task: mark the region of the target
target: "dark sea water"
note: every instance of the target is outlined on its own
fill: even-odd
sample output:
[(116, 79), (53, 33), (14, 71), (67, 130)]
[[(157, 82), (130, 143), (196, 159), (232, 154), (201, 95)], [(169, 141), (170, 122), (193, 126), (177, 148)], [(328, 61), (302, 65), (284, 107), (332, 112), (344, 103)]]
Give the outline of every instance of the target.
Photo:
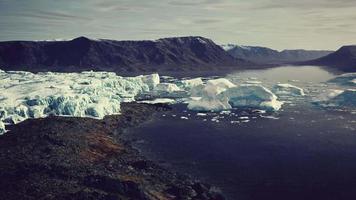
[(239, 72), (226, 76), (237, 83), (245, 79), (257, 80), (262, 81), (264, 85), (268, 86), (278, 82), (290, 82), (305, 89), (307, 93), (307, 97), (291, 98), (285, 98), (286, 103), (282, 110), (275, 113), (262, 113), (252, 110), (234, 110), (230, 113), (214, 113), (198, 114), (192, 111), (187, 111), (184, 104), (174, 105), (170, 113), (156, 115), (154, 119), (138, 127), (129, 130), (126, 135), (144, 155), (166, 167), (181, 173), (188, 174), (199, 179), (210, 183), (220, 188), (229, 199), (253, 200), (258, 199), (288, 200), (299, 199), (356, 199), (356, 114), (350, 109), (326, 109), (313, 105), (310, 100), (325, 90), (325, 86), (324, 82), (335, 76), (319, 68), (313, 67), (305, 67), (297, 68), (283, 67), (266, 70)]

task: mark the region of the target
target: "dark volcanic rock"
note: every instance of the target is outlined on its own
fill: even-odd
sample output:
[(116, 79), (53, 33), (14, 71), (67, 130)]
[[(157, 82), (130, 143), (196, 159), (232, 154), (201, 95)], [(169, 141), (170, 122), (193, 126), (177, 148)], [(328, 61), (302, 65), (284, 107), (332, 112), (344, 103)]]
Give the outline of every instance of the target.
[(107, 200), (130, 199), (134, 200), (147, 199), (214, 199), (218, 200), (223, 198), (220, 193), (216, 192), (209, 185), (205, 185), (168, 171), (143, 158), (138, 152), (120, 138), (120, 134), (124, 129), (138, 124), (149, 118), (154, 112), (170, 109), (162, 105), (130, 104), (122, 104), (122, 114), (118, 116), (108, 116), (102, 120), (88, 118), (60, 117), (51, 117), (40, 119), (29, 119), (17, 125), (6, 127), (11, 130), (0, 137), (0, 199), (13, 200), (61, 199), (66, 200), (70, 199), (91, 200)]
[(322, 66), (326, 66), (333, 67), (342, 71), (349, 72), (356, 72), (356, 45), (351, 45), (353, 46), (344, 46), (335, 52), (328, 55), (324, 57), (317, 59), (300, 63), (301, 64), (315, 65)]
[(322, 57), (333, 52), (331, 51), (305, 50), (299, 49), (301, 50), (287, 50), (279, 51), (264, 47), (252, 46), (225, 45), (229, 54), (236, 58), (240, 58), (246, 60), (256, 63), (265, 64), (282, 64), (296, 62), (301, 61), (305, 61)]
[(251, 63), (233, 58), (219, 46), (209, 39), (201, 37), (188, 37), (166, 38), (153, 41), (126, 41), (104, 40), (92, 40), (84, 37), (80, 37), (69, 41), (41, 41), (37, 42), (29, 41), (18, 41), (0, 42), (0, 67), (4, 70), (23, 70), (36, 72), (39, 71), (53, 71), (70, 72), (88, 70), (101, 70), (118, 72), (153, 71), (166, 71), (201, 70), (213, 68), (220, 68), (230, 66), (245, 66)]

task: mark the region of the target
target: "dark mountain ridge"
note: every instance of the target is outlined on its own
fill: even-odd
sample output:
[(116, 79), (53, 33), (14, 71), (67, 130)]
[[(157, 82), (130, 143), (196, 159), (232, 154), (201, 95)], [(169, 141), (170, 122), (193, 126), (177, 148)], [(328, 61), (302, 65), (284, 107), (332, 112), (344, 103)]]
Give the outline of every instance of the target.
[(339, 49), (335, 52), (321, 58), (304, 62), (298, 63), (300, 65), (309, 65), (326, 66), (338, 69), (339, 70), (349, 72), (356, 72), (356, 45), (350, 45), (348, 46), (344, 46)]
[(243, 46), (228, 44), (230, 45), (223, 45), (223, 47), (231, 56), (242, 59), (250, 61), (255, 63), (266, 64), (286, 64), (290, 63), (310, 60), (322, 57), (329, 54), (334, 51), (314, 50), (305, 50), (301, 49), (291, 50), (287, 50), (279, 51), (265, 47), (253, 46)]
[(80, 71), (87, 70), (126, 71), (130, 71), (185, 70), (205, 69), (208, 66), (212, 67), (221, 66), (245, 66), (250, 63), (240, 59), (236, 59), (231, 56), (211, 40), (203, 37), (185, 37), (165, 38), (152, 41), (121, 41), (102, 39), (98, 40), (94, 40), (84, 37), (79, 37), (69, 41), (14, 41), (0, 42), (0, 67), (4, 70), (50, 71)]

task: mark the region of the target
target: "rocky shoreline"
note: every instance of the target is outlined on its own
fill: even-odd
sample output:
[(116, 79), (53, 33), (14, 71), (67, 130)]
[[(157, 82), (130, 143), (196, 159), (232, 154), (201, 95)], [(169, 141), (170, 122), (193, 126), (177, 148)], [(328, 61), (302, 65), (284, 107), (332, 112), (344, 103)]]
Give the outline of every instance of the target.
[(121, 133), (127, 128), (135, 126), (149, 119), (154, 113), (168, 111), (170, 107), (163, 105), (151, 105), (132, 103), (123, 103), (122, 108), (122, 115), (107, 116), (102, 120), (87, 118), (63, 117), (54, 116), (40, 119), (29, 119), (19, 124), (6, 127), (10, 131), (0, 137), (0, 199), (14, 200), (51, 199), (91, 199), (95, 200), (118, 199), (144, 199), (151, 200), (180, 199), (219, 200), (224, 198), (217, 189), (208, 185), (167, 170), (144, 158), (127, 142), (121, 138)]

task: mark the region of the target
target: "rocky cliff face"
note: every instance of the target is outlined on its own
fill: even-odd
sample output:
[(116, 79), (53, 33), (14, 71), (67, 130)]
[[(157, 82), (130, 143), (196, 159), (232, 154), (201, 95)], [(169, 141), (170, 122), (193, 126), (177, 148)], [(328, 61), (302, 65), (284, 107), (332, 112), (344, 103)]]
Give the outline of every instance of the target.
[(323, 66), (327, 66), (332, 67), (338, 69), (342, 71), (351, 72), (356, 72), (356, 45), (352, 45), (350, 46), (344, 46), (335, 52), (321, 58), (301, 63), (302, 64), (314, 65)]
[(41, 41), (37, 42), (29, 41), (18, 41), (0, 42), (0, 67), (4, 70), (50, 71), (59, 71), (63, 72), (89, 70), (100, 70), (121, 72), (122, 71), (154, 71), (165, 70), (169, 71), (200, 70), (207, 69), (207, 67), (226, 66), (243, 66), (248, 65), (248, 62), (233, 58), (219, 46), (209, 39), (201, 37), (188, 37), (166, 38), (153, 41), (126, 41), (104, 40), (94, 40), (83, 37), (81, 37), (68, 41)]

